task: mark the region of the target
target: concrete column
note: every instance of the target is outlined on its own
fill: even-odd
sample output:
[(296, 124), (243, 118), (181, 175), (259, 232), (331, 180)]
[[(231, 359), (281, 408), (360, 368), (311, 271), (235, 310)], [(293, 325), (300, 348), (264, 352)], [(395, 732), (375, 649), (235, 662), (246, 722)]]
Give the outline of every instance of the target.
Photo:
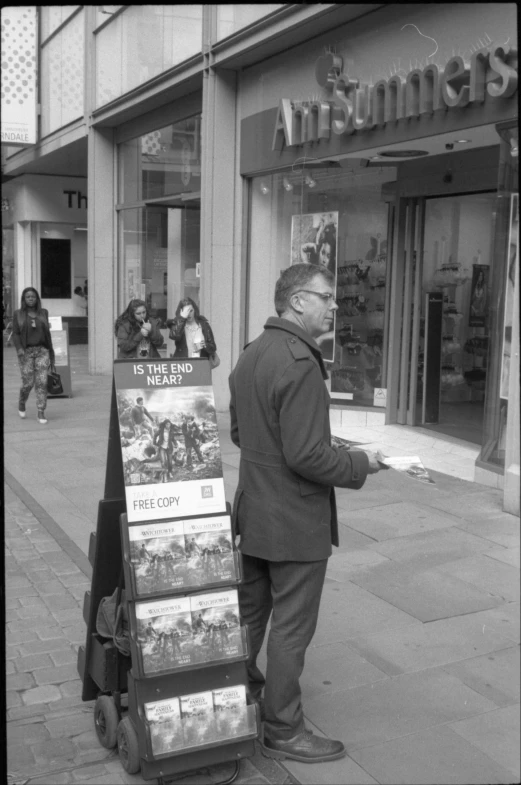
[(516, 277), (514, 291), (514, 309), (512, 323), (512, 335), (507, 418), (503, 510), (520, 517), (520, 393), (519, 384), (520, 364), (519, 360), (520, 348), (519, 330), (520, 326), (519, 313), (520, 309), (519, 304), (519, 265), (516, 264)]
[(14, 301), (16, 309), (20, 307), (20, 300), (22, 291), (29, 286), (33, 286), (39, 290), (39, 274), (35, 278), (35, 273), (40, 272), (34, 269), (36, 264), (33, 259), (32, 236), (32, 224), (28, 221), (17, 221), (14, 226), (14, 245), (15, 267), (15, 282), (14, 280), (15, 292)]
[(108, 375), (112, 373), (115, 345), (113, 328), (115, 319), (117, 270), (116, 249), (116, 213), (114, 207), (116, 200), (115, 152), (112, 129), (99, 129), (91, 128), (89, 132), (88, 145), (88, 255), (89, 311), (89, 374)]
[(208, 67), (203, 84), (201, 215), (201, 311), (209, 320), (215, 335), (221, 364), (213, 373), (213, 381), (216, 406), (219, 411), (227, 411), (229, 404), (228, 376), (240, 352), (242, 274), (241, 241), (242, 191), (238, 162), (239, 153), (238, 126), (236, 107), (236, 74), (226, 71), (217, 73)]

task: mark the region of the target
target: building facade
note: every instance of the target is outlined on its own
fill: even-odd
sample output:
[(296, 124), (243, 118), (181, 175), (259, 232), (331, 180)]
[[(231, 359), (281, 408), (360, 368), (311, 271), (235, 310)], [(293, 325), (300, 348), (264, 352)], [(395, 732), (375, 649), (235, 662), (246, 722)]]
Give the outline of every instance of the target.
[[(38, 286), (52, 315), (72, 315), (71, 287), (88, 279), (89, 370), (94, 374), (111, 374), (115, 349), (111, 326), (131, 297), (143, 297), (156, 317), (171, 318), (181, 297), (192, 296), (214, 328), (222, 364), (213, 376), (218, 409), (228, 407), (227, 377), (245, 344), (256, 336), (273, 310), (273, 288), (281, 269), (298, 261), (320, 261), (336, 273), (338, 309), (335, 328), (321, 345), (330, 369), (330, 391), (337, 422), (385, 422), (432, 429), (442, 438), (455, 436), (482, 446), (475, 479), (504, 489), (515, 508), (519, 479), (518, 360), (517, 30), (515, 4), (457, 4), (371, 4), (40, 7), (39, 14), (40, 131), (37, 145), (6, 151), (4, 192), (9, 201), (7, 231), (12, 233), (14, 302), (26, 284)], [(41, 262), (51, 240), (67, 241), (69, 288)]]

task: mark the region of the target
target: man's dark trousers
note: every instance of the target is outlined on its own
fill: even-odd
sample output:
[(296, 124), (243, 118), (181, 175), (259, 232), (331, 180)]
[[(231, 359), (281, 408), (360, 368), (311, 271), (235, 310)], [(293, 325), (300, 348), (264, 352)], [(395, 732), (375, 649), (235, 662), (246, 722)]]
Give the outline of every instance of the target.
[[(251, 651), (248, 663), (250, 690), (254, 698), (259, 698), (264, 686), (265, 720), (265, 735), (271, 739), (287, 740), (304, 730), (304, 721), (299, 680), (304, 667), (305, 653), (316, 629), (321, 595), (327, 566), (327, 559), (310, 562), (278, 562), (268, 561), (243, 554), (243, 582), (239, 585), (240, 607), (243, 621), (249, 626)], [(256, 661), (263, 642), (268, 621), (273, 609), (273, 614), (267, 649), (267, 670), (265, 679), (257, 666)]]

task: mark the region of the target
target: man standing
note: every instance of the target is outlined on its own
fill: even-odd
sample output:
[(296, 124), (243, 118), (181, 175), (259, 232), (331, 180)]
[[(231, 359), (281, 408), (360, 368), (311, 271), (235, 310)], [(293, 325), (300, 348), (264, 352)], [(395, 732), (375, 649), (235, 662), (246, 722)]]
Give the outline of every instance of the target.
[[(144, 405), (142, 396), (136, 399), (136, 404), (131, 411), (131, 417), (135, 435), (137, 437), (141, 436), (143, 432), (144, 428), (150, 433), (153, 438), (154, 432), (153, 428), (154, 420)], [(148, 417), (148, 421), (144, 419)]]
[[(333, 329), (334, 312), (338, 307), (334, 298), (334, 276), (326, 267), (299, 263), (283, 271), (275, 287), (275, 307), (279, 318), (268, 318), (263, 334), (247, 346), (230, 377), (231, 440), (241, 449), (239, 480), (234, 503), (233, 522), (243, 557), (243, 583), (239, 586), (241, 614), (249, 626), (251, 647), (248, 669), (251, 694), (259, 700), (264, 686), (265, 728), (263, 750), (268, 757), (311, 762), (331, 760), (346, 755), (343, 743), (316, 736), (305, 728), (299, 680), (304, 664), (305, 653), (316, 628), (321, 594), (332, 543), (339, 545), (334, 486), (358, 489), (364, 484), (367, 474), (379, 471), (376, 455), (365, 451), (343, 451), (330, 446), (329, 397), (324, 381), (327, 375), (316, 339)], [(255, 664), (272, 612), (271, 628), (268, 640), (266, 679)]]
[(204, 459), (200, 450), (198, 442), (199, 432), (199, 428), (195, 420), (194, 415), (185, 415), (183, 421), (181, 430), (184, 437), (186, 453), (186, 467), (192, 467), (192, 450), (194, 450), (200, 463), (204, 463)]

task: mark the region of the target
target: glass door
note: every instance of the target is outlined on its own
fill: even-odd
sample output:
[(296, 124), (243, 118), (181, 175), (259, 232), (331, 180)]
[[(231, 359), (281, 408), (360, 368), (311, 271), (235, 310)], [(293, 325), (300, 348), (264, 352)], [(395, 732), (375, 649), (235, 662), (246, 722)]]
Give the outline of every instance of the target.
[(482, 193), (426, 199), (421, 232), (421, 267), (418, 271), (421, 282), (418, 310), (419, 317), (414, 332), (417, 349), (416, 369), (415, 424), (478, 444), (482, 443), (485, 386), (487, 374), (489, 337), (490, 284), (493, 271), (493, 240), (494, 194)]

